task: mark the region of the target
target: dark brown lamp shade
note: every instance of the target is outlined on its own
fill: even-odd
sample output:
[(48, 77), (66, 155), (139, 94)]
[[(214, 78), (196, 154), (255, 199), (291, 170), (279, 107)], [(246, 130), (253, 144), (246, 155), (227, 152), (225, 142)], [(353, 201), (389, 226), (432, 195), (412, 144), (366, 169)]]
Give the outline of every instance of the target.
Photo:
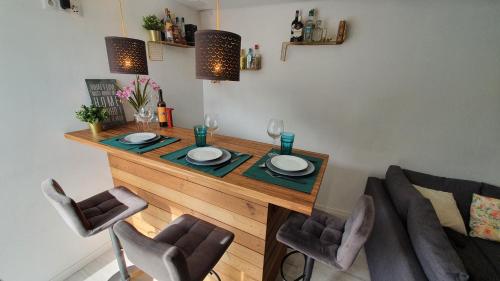
[(196, 52), (196, 79), (215, 80), (239, 81), (240, 71), (240, 59), (241, 37), (237, 34), (225, 31), (215, 30), (203, 30), (195, 32)]
[(111, 73), (132, 74), (148, 75), (148, 70), (147, 59), (145, 42), (141, 40), (123, 37), (111, 37), (105, 37), (107, 53), (110, 71)]

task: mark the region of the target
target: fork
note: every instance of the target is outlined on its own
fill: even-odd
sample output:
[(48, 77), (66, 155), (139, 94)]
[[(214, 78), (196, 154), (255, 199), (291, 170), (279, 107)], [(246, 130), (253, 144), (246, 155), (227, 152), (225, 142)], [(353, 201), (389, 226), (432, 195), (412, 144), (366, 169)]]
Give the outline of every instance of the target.
[(277, 178), (285, 179), (286, 180), (301, 184), (305, 184), (305, 182), (300, 180), (296, 179), (290, 177), (277, 174), (274, 173), (268, 169), (266, 169), (265, 172), (266, 173), (271, 176)]

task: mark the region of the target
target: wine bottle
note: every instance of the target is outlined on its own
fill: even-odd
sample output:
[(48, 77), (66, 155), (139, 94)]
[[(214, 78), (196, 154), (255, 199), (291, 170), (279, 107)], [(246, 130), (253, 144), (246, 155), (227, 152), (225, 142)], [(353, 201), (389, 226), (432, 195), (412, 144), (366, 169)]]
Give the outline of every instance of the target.
[(290, 42), (299, 42), (303, 41), (304, 37), (303, 36), (303, 28), (304, 26), (301, 20), (301, 18), (299, 10), (296, 10), (296, 13), (295, 18), (292, 22), (291, 27), (291, 35)]
[(160, 88), (158, 92), (159, 96), (159, 99), (157, 104), (157, 108), (159, 124), (160, 127), (168, 127), (167, 115), (167, 111), (166, 104), (163, 99), (163, 96), (162, 91)]
[(185, 38), (186, 35), (185, 30), (185, 21), (184, 17), (182, 17), (181, 22), (181, 26), (180, 31), (181, 29), (181, 34), (182, 38)]
[(166, 41), (173, 41), (173, 23), (170, 13), (171, 12), (167, 9), (165, 9), (166, 14), (165, 25), (165, 37)]
[(252, 48), (249, 48), (247, 56), (246, 67), (246, 69), (252, 69), (252, 67), (253, 53)]

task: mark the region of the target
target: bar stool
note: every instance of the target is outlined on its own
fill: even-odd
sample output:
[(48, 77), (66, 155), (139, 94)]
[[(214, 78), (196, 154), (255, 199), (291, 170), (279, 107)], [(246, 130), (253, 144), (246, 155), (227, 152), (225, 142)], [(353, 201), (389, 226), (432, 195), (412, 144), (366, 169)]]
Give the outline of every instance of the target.
[(146, 208), (148, 203), (134, 194), (124, 187), (119, 186), (103, 192), (77, 203), (72, 199), (66, 195), (60, 185), (54, 179), (47, 179), (42, 184), (42, 192), (70, 228), (82, 237), (88, 237), (96, 234), (106, 229), (108, 229), (120, 271), (109, 280), (130, 280), (120, 243), (117, 238), (112, 229), (113, 224), (121, 220), (125, 219)]
[(127, 222), (121, 221), (114, 225), (113, 230), (119, 238), (129, 259), (140, 269), (157, 280), (166, 281), (202, 281), (209, 273), (214, 275), (220, 280), (219, 276), (212, 270), (232, 242), (234, 237), (233, 233), (192, 216), (185, 214), (173, 221), (162, 231), (152, 239), (143, 235)]
[(339, 218), (319, 210), (315, 209), (310, 217), (297, 213), (292, 213), (287, 220), (280, 228), (277, 233), (277, 240), (295, 250), (284, 256), (281, 265), (281, 277), (286, 281), (283, 272), (283, 267), (284, 263), (288, 257), (296, 253), (303, 253), (305, 260), (304, 271), (302, 275), (294, 280), (300, 280), (309, 281), (312, 275), (315, 260), (316, 260), (344, 271), (350, 268), (372, 231), (375, 217), (374, 205), (371, 196), (363, 195), (359, 199), (351, 216), (345, 221)]

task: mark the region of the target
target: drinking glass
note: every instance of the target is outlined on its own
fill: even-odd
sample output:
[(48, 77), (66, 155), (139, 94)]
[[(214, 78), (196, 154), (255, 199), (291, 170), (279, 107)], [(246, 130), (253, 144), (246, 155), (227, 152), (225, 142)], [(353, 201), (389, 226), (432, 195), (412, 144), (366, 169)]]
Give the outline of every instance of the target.
[(281, 135), (281, 154), (284, 155), (289, 155), (292, 153), (292, 149), (294, 140), (294, 133), (288, 132), (283, 132)]
[(153, 110), (149, 107), (145, 106), (139, 109), (138, 116), (140, 118), (138, 118), (142, 126), (141, 130), (142, 129), (144, 131), (149, 131), (149, 122), (151, 121), (152, 115)]
[(204, 123), (207, 128), (209, 133), (210, 133), (211, 140), (214, 141), (213, 133), (219, 128), (220, 123), (218, 115), (213, 113), (206, 113), (204, 117)]
[(270, 120), (267, 127), (267, 132), (269, 136), (273, 139), (273, 145), (276, 145), (276, 142), (279, 137), (284, 130), (284, 125), (283, 120), (275, 119), (270, 119)]
[(196, 145), (198, 147), (202, 147), (206, 146), (206, 139), (207, 131), (207, 127), (203, 125), (196, 125), (198, 126), (194, 126), (194, 133)]

